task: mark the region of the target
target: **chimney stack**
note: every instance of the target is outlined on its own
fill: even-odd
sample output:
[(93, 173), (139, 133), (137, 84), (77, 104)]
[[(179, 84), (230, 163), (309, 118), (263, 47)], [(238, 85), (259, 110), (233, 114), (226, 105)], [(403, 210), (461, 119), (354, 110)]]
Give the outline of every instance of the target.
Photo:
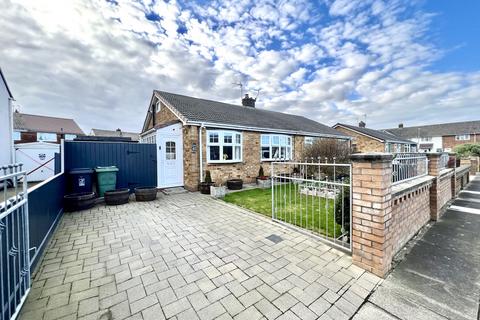
[(248, 107), (255, 108), (255, 105), (256, 99), (251, 97), (247, 94), (246, 93), (244, 98), (242, 98), (242, 105)]
[(366, 127), (366, 123), (364, 121), (360, 121), (358, 125), (360, 128), (365, 128)]
[(398, 128), (404, 128), (404, 124), (402, 123), (401, 122), (398, 126)]
[(118, 128), (117, 127), (116, 132), (118, 132), (120, 137), (124, 136), (123, 135), (122, 132), (120, 128)]

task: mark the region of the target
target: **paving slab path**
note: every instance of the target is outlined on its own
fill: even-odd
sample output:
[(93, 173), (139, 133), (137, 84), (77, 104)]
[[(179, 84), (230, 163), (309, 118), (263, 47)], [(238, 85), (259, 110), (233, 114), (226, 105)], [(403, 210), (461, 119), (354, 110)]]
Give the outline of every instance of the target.
[(479, 320), (480, 282), (480, 176), (477, 176), (451, 205), (442, 218), (431, 227), (422, 238), (414, 246), (411, 251), (371, 296), (354, 317), (355, 320), (372, 319), (380, 320), (407, 319), (468, 319)]
[(34, 277), (31, 291), (19, 319), (94, 319), (106, 320), (115, 319), (249, 319), (350, 319), (381, 279), (353, 265), (349, 255), (328, 246), (316, 239), (272, 222), (268, 219), (198, 193), (181, 193), (161, 196), (157, 201), (145, 203), (132, 202), (118, 207), (98, 206), (90, 210), (65, 214), (51, 240), (41, 263)]

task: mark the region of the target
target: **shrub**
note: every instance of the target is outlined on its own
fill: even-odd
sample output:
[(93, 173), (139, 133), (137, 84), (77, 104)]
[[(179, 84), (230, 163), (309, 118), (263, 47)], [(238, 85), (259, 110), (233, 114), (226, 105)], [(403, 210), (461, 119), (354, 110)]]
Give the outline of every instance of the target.
[[(335, 221), (338, 225), (342, 226), (342, 196), (343, 198), (343, 221), (344, 231), (349, 233), (350, 229), (350, 187), (344, 185), (342, 192), (336, 196), (335, 203)], [(346, 180), (345, 183), (349, 183)]]
[(339, 163), (346, 163), (350, 161), (350, 156), (352, 152), (349, 141), (347, 141), (336, 139), (324, 139), (320, 138), (315, 141), (310, 145), (305, 147), (304, 154), (303, 153), (304, 158), (312, 158), (316, 159), (320, 157), (322, 162), (326, 160), (331, 163), (334, 160)]
[(260, 165), (258, 176), (260, 177), (264, 177), (265, 176), (263, 167), (261, 166)]
[(454, 150), (460, 157), (479, 156), (480, 156), (480, 144), (463, 144), (455, 147)]
[[(331, 163), (335, 160), (336, 163), (350, 163), (350, 156), (352, 153), (352, 149), (349, 141), (347, 141), (336, 139), (323, 139), (319, 138), (310, 145), (305, 147), (302, 157), (308, 161), (313, 158), (314, 163), (318, 161)], [(340, 176), (348, 176), (349, 174), (348, 170), (345, 166), (344, 168), (337, 167), (335, 174), (336, 175), (335, 180)], [(333, 167), (322, 167), (322, 174), (329, 177), (331, 180), (333, 177)], [(311, 172), (307, 172), (308, 175), (315, 174), (316, 169), (311, 166)]]
[(212, 181), (211, 174), (209, 170), (206, 171), (204, 182), (205, 181), (207, 183), (212, 183)]

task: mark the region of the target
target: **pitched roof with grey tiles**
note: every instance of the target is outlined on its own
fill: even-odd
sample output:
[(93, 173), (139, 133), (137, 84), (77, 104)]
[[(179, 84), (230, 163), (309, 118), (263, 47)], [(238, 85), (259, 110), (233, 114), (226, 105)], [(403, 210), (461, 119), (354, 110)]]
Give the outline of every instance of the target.
[(62, 118), (36, 115), (26, 114), (15, 112), (14, 115), (14, 130), (20, 131), (41, 132), (52, 133), (84, 135), (84, 133), (78, 125), (73, 119)]
[(401, 137), (405, 138), (428, 137), (435, 137), (455, 135), (471, 134), (476, 133), (480, 133), (480, 121), (471, 121), (448, 123), (429, 125), (398, 128), (384, 129), (384, 130)]
[(93, 129), (92, 129), (92, 135), (96, 136), (105, 137), (124, 137), (131, 138), (132, 141), (139, 141), (139, 135), (138, 133), (122, 131), (118, 129), (116, 130)]
[(347, 136), (327, 126), (310, 119), (301, 116), (232, 104), (192, 97), (161, 91), (154, 90), (154, 93), (174, 108), (186, 119), (187, 123), (199, 123), (218, 124), (219, 127), (226, 126), (236, 126), (243, 127), (247, 130), (257, 131), (283, 131), (294, 132), (300, 134), (308, 134), (316, 136), (331, 136), (347, 138)]
[(381, 130), (377, 130), (369, 128), (339, 123), (333, 126), (335, 128), (339, 126), (355, 131), (361, 134), (369, 136), (383, 141), (384, 142), (398, 143), (417, 144), (414, 142), (406, 139), (395, 135), (391, 133)]

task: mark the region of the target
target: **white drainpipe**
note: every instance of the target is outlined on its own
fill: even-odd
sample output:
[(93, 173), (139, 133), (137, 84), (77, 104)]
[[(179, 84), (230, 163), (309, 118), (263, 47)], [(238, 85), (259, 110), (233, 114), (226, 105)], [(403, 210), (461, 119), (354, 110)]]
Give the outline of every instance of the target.
[(202, 132), (204, 127), (204, 123), (203, 122), (199, 128), (199, 146), (200, 158), (199, 156), (200, 161), (199, 165), (200, 169), (200, 182), (203, 182), (203, 149), (202, 136)]
[(13, 121), (14, 113), (13, 101), (16, 101), (12, 98), (8, 98), (8, 106), (9, 126), (9, 133), (10, 159), (11, 157), (10, 162), (11, 164), (16, 163), (16, 158), (14, 144), (14, 140), (13, 136), (14, 130), (14, 125)]

